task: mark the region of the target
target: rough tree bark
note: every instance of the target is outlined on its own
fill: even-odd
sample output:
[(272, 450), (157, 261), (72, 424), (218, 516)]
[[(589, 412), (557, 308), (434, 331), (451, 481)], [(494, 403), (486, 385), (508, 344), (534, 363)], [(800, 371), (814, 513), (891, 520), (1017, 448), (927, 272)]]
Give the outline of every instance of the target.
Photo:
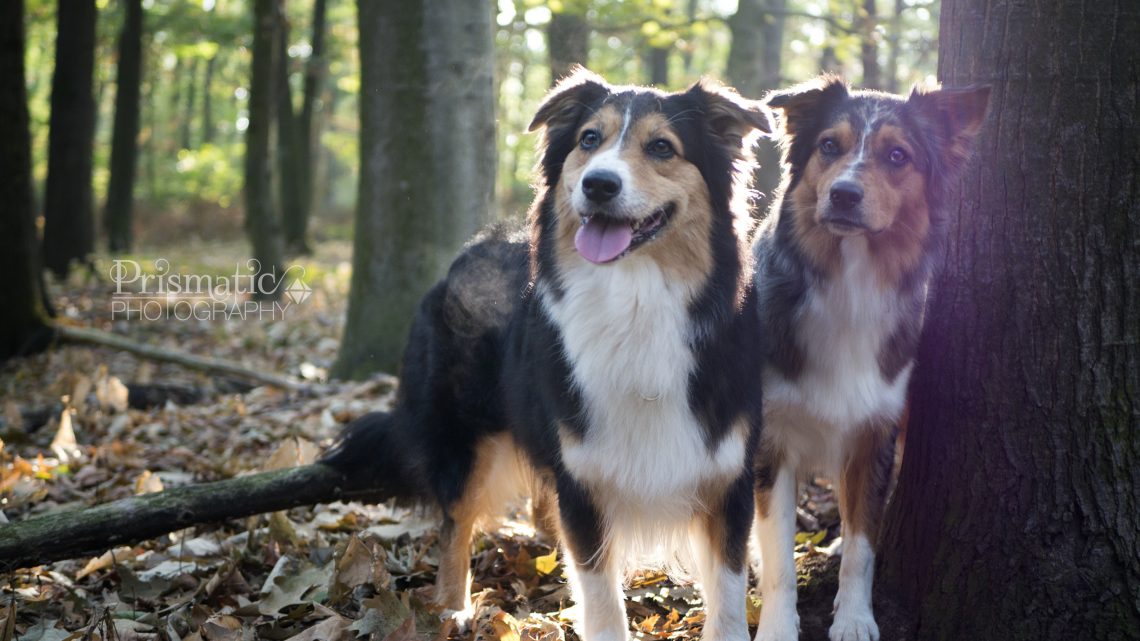
[(250, 239), (254, 258), (257, 262), (256, 276), (259, 286), (255, 298), (262, 300), (277, 300), (282, 292), (276, 280), (284, 275), (283, 260), (284, 249), (280, 217), (272, 188), (271, 131), (274, 123), (277, 77), (276, 58), (278, 54), (277, 40), (283, 7), (280, 0), (255, 0), (253, 7), (254, 29), (249, 104), (249, 124), (246, 132), (245, 181), (245, 229)]
[(588, 44), (590, 29), (584, 14), (584, 7), (572, 2), (564, 3), (563, 10), (553, 14), (547, 28), (547, 36), (552, 85), (560, 79), (568, 75), (574, 65), (588, 65)]
[(25, 49), (23, 0), (8, 0), (0, 3), (0, 122), (5, 124), (0, 130), (0, 204), (0, 274), (4, 275), (4, 305), (0, 320), (0, 363), (11, 357), (43, 350), (51, 340), (52, 332), (43, 303), (43, 286), (34, 226), (31, 151), (24, 64)]
[(94, 248), (94, 220), (91, 183), (95, 111), (93, 92), (94, 55), (97, 13), (95, 0), (69, 0), (59, 2), (57, 17), (56, 59), (52, 82), (48, 167), (44, 199), (44, 223), (43, 254), (45, 266), (59, 278), (66, 278), (73, 261), (85, 261)]
[(351, 291), (344, 337), (334, 372), (337, 377), (360, 377), (378, 369), (395, 371), (418, 300), (444, 272), (462, 244), (489, 218), (496, 166), (493, 81), (492, 13), (484, 3), (459, 0), (395, 3), (358, 0), (361, 71), (361, 170), (357, 206)]
[(113, 254), (130, 250), (132, 235), (133, 192), (137, 165), (141, 82), (143, 13), (142, 0), (125, 0), (126, 15), (119, 39), (115, 108), (113, 125), (110, 173), (104, 217), (104, 223), (108, 237), (109, 249)]
[[(731, 34), (731, 42), (726, 72), (728, 80), (743, 96), (757, 98), (781, 85), (781, 70), (786, 0), (740, 0), (737, 11), (728, 21)], [(765, 211), (780, 180), (779, 152), (775, 144), (768, 138), (761, 138), (758, 143), (756, 157), (760, 166), (755, 175), (754, 187), (759, 193), (755, 211)]]
[(992, 84), (991, 117), (980, 135), (978, 156), (962, 182), (944, 270), (935, 278), (913, 388), (906, 456), (884, 533), (878, 583), (883, 600), (900, 599), (916, 639), (1035, 640), (1140, 638), (1140, 323), (1140, 49), (1140, 2), (1115, 0), (1084, 6), (1072, 3), (1010, 3), (997, 0), (948, 0), (942, 4), (939, 75), (947, 85)]

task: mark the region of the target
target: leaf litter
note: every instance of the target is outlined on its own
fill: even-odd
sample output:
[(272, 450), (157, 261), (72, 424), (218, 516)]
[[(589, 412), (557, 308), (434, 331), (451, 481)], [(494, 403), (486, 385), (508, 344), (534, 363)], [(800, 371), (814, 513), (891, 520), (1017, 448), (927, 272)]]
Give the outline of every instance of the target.
[[(443, 641), (578, 641), (571, 625), (574, 612), (559, 552), (537, 535), (524, 508), (475, 539), (472, 555), (474, 618), (463, 633), (431, 601), (439, 561), (438, 518), (428, 510), (337, 502), (191, 528), (91, 557), (63, 561), (5, 574), (0, 597), (0, 641), (19, 639), (50, 641), (159, 640), (182, 641), (310, 640)], [(318, 399), (266, 387), (254, 387), (103, 348), (60, 345), (48, 353), (0, 365), (0, 523), (170, 488), (310, 463), (346, 423), (366, 412), (386, 408), (393, 398), (389, 379), (326, 383)], [(348, 293), (347, 247), (326, 241), (310, 260), (313, 296), (283, 320), (268, 324), (234, 321), (109, 322), (110, 288), (105, 282), (76, 276), (51, 288), (62, 323), (86, 325), (187, 352), (217, 355), (257, 368), (322, 382), (335, 357)], [(694, 586), (648, 570), (631, 578), (626, 600), (633, 636), (644, 639), (698, 638), (704, 623), (703, 602)], [(812, 556), (838, 533), (838, 514), (830, 487), (817, 481), (801, 495), (797, 557)], [(136, 409), (130, 404), (131, 385), (154, 385), (157, 390), (183, 390), (160, 404)], [(761, 599), (752, 593), (748, 609), (750, 625), (757, 621)], [(236, 245), (218, 256), (239, 256), (244, 249)]]

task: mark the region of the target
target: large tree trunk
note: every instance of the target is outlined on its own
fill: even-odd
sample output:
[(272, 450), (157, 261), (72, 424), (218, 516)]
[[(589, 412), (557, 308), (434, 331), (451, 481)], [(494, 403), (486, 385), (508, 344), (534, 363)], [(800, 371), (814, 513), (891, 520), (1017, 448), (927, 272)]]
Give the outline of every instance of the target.
[(351, 292), (344, 338), (334, 372), (338, 377), (360, 377), (378, 369), (395, 370), (419, 299), (444, 272), (462, 244), (488, 219), (494, 183), (495, 159), (492, 29), (492, 14), (486, 3), (461, 0), (395, 3), (358, 0), (361, 70), (361, 155)]
[(110, 251), (114, 253), (129, 251), (131, 245), (133, 197), (138, 151), (142, 56), (141, 45), (143, 25), (142, 0), (125, 0), (126, 15), (119, 38), (119, 55), (116, 80), (116, 92), (109, 179), (104, 219)]
[(45, 189), (44, 210), (44, 264), (59, 278), (66, 278), (73, 261), (85, 261), (94, 248), (94, 222), (91, 181), (95, 110), (93, 95), (94, 55), (97, 11), (95, 0), (66, 0), (58, 3), (58, 29), (56, 41), (56, 58), (52, 84), (48, 170)]
[(276, 281), (283, 276), (283, 240), (280, 217), (273, 193), (271, 139), (271, 133), (274, 123), (274, 107), (278, 97), (276, 92), (279, 25), (283, 9), (280, 0), (255, 0), (254, 5), (254, 36), (252, 56), (249, 107), (249, 123), (246, 133), (245, 181), (245, 228), (251, 242), (258, 286), (256, 298), (260, 300), (277, 300), (282, 292)]
[(4, 304), (0, 319), (0, 363), (14, 356), (42, 350), (50, 340), (52, 333), (43, 304), (43, 293), (34, 223), (31, 149), (24, 66), (25, 45), (24, 36), (24, 0), (7, 0), (0, 3), (0, 120), (4, 125), (0, 130), (0, 205), (0, 272), (4, 278)]
[(590, 31), (589, 25), (582, 14), (564, 7), (562, 11), (553, 14), (547, 28), (548, 51), (552, 85), (560, 79), (568, 75), (574, 65), (588, 65), (588, 43)]
[(298, 123), (299, 153), (298, 164), (300, 168), (297, 184), (300, 214), (295, 226), (286, 229), (286, 241), (299, 252), (306, 253), (310, 251), (308, 243), (308, 228), (314, 200), (314, 184), (317, 171), (315, 150), (319, 147), (320, 127), (316, 113), (323, 93), (326, 64), (324, 59), (326, 22), (326, 0), (314, 0), (310, 58), (306, 64), (303, 88), (303, 100)]
[[(740, 0), (737, 11), (728, 21), (731, 34), (731, 42), (726, 72), (728, 80), (743, 96), (759, 99), (765, 93), (781, 86), (781, 69), (786, 0)], [(783, 174), (779, 165), (779, 150), (769, 138), (761, 138), (756, 149), (756, 158), (760, 166), (755, 174), (754, 187), (760, 194), (754, 211), (765, 212)]]
[(878, 575), (882, 596), (901, 599), (918, 639), (1140, 639), (1140, 172), (1140, 46), (1140, 2), (1112, 0), (1084, 7), (1070, 3), (1008, 3), (995, 0), (948, 0), (942, 4), (939, 73), (947, 84), (992, 83), (991, 117), (978, 139), (977, 159), (962, 181), (944, 268), (933, 288), (913, 386), (909, 436), (897, 492), (887, 516)]

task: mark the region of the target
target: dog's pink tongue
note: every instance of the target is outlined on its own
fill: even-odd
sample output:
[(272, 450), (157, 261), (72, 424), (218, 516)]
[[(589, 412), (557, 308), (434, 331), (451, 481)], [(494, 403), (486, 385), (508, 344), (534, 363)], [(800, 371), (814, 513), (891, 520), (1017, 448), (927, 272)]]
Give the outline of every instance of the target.
[(575, 244), (581, 256), (594, 263), (606, 263), (617, 257), (630, 246), (632, 238), (632, 229), (628, 222), (615, 220), (601, 216), (593, 216), (579, 228), (575, 236)]

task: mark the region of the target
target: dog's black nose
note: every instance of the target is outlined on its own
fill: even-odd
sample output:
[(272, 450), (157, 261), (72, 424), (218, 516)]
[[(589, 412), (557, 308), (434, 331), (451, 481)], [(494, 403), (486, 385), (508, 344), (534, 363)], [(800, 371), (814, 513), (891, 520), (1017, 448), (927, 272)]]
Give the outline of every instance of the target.
[(597, 203), (607, 202), (620, 193), (623, 184), (617, 173), (607, 170), (597, 170), (589, 173), (582, 179), (582, 187), (584, 195), (590, 200)]
[(830, 200), (833, 206), (840, 210), (849, 210), (853, 208), (862, 201), (864, 193), (862, 187), (856, 183), (851, 181), (842, 181), (833, 185), (830, 194)]

